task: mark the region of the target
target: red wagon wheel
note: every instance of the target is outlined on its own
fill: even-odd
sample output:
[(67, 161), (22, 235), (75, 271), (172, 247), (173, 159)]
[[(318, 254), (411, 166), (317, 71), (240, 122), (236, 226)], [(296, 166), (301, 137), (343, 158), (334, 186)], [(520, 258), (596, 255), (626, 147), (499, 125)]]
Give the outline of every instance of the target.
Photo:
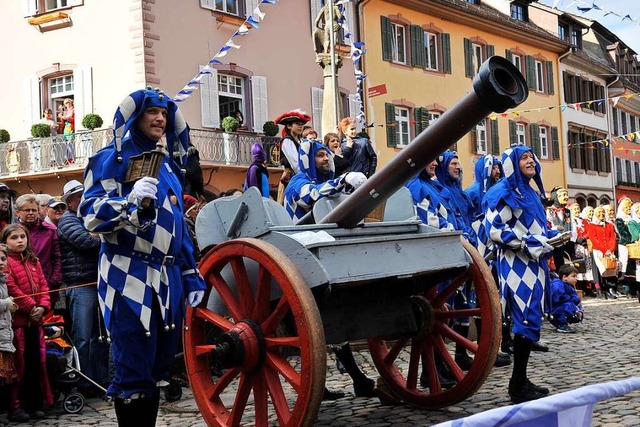
[[(200, 412), (209, 426), (233, 426), (248, 425), (265, 426), (276, 421), (282, 426), (313, 425), (322, 400), (326, 370), (326, 347), (320, 315), (313, 296), (294, 264), (278, 249), (271, 244), (255, 239), (237, 239), (220, 244), (207, 253), (200, 264), (200, 270), (207, 283), (211, 285), (200, 307), (187, 309), (184, 336), (184, 351), (188, 377)], [(211, 289), (219, 296), (225, 312), (216, 313), (205, 307)], [(282, 329), (288, 329), (289, 333), (283, 336)]]
[[(483, 384), (490, 372), (497, 355), (500, 341), (501, 314), (499, 296), (495, 282), (487, 265), (474, 247), (465, 241), (462, 245), (472, 258), (472, 262), (468, 269), (450, 282), (448, 286), (440, 292), (435, 287), (424, 295), (412, 297), (422, 315), (422, 324), (418, 333), (413, 337), (390, 342), (377, 338), (369, 339), (368, 344), (375, 366), (389, 389), (399, 399), (416, 406), (429, 409), (442, 408), (458, 402), (470, 396)], [(479, 307), (470, 309), (458, 310), (450, 308), (445, 302), (463, 284), (471, 279)], [(470, 318), (481, 319), (481, 332), (479, 342), (475, 342), (456, 333), (450, 323), (457, 318)], [(468, 372), (464, 372), (457, 364), (444, 338), (460, 344), (474, 356), (474, 360)], [(437, 371), (437, 360), (441, 361), (455, 378), (456, 385), (447, 390), (443, 390)], [(400, 368), (398, 361), (405, 358), (409, 362), (407, 368)], [(426, 382), (425, 387), (421, 386), (419, 382)], [(424, 381), (419, 381), (422, 374)]]

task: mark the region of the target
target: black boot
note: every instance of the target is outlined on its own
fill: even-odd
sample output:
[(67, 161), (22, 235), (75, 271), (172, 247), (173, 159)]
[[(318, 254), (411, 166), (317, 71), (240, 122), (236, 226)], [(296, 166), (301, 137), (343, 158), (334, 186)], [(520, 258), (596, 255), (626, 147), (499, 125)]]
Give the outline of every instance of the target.
[(538, 399), (545, 396), (541, 389), (530, 382), (527, 377), (527, 366), (533, 343), (532, 341), (517, 333), (514, 337), (514, 361), (512, 377), (509, 382), (509, 394), (513, 403), (518, 403)]
[(503, 353), (513, 354), (513, 341), (511, 337), (511, 322), (509, 318), (504, 318), (502, 324), (502, 334), (501, 349)]
[[(463, 371), (468, 371), (473, 363), (473, 358), (468, 355), (466, 350), (460, 343), (456, 343), (455, 350), (455, 361)], [(458, 334), (464, 336), (462, 337), (468, 338), (469, 326), (467, 325), (454, 324), (453, 329)]]
[[(498, 352), (494, 365), (496, 367), (502, 367), (507, 366), (511, 364), (511, 358), (508, 353)], [(476, 327), (477, 333), (477, 340), (479, 343), (481, 336), (482, 331), (481, 324), (481, 319), (474, 319)]]
[(338, 349), (334, 350), (337, 358), (338, 358), (353, 381), (354, 392), (357, 397), (377, 397), (374, 391), (375, 387), (375, 381), (367, 377), (360, 369), (354, 359), (349, 343), (348, 343)]
[(125, 399), (114, 399), (114, 405), (119, 427), (155, 427), (159, 405), (159, 392), (156, 391), (154, 395), (147, 398)]

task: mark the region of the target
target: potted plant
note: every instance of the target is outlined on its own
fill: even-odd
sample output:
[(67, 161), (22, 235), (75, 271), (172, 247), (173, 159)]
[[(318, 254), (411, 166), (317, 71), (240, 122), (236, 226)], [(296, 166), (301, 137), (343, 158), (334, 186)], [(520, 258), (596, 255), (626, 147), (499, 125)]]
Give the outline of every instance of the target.
[(10, 140), (10, 135), (8, 131), (4, 129), (0, 129), (0, 143), (9, 142)]
[(228, 164), (231, 162), (231, 153), (232, 149), (231, 140), (234, 136), (230, 134), (236, 131), (240, 124), (240, 122), (235, 118), (231, 116), (228, 116), (222, 119), (221, 126), (224, 132), (223, 134), (224, 144), (223, 149), (224, 153), (225, 163)]
[(90, 130), (93, 130), (99, 128), (103, 125), (103, 120), (98, 114), (88, 113), (90, 114), (86, 114), (82, 120), (82, 126)]
[(268, 121), (264, 123), (263, 128), (263, 133), (268, 137), (273, 137), (277, 135), (279, 131), (279, 126), (274, 123), (274, 121)]
[(42, 123), (38, 123), (31, 126), (31, 135), (36, 138), (43, 138), (50, 137), (51, 135), (51, 129), (49, 124)]

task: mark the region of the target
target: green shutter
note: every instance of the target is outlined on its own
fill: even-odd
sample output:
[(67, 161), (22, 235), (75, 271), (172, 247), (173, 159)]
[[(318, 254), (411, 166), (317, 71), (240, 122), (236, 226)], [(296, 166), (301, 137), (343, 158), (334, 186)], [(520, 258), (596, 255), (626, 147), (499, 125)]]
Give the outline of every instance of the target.
[(517, 145), (518, 141), (516, 131), (517, 133), (517, 126), (515, 121), (511, 120), (509, 120), (509, 133), (510, 145), (512, 146)]
[(530, 132), (530, 136), (531, 146), (533, 150), (533, 151), (538, 158), (540, 157), (540, 148), (541, 150), (540, 144), (539, 125), (538, 125), (534, 123), (529, 126)]
[(559, 160), (561, 156), (560, 155), (560, 149), (559, 136), (558, 127), (553, 126), (552, 128), (551, 126), (552, 143), (553, 157), (554, 160)]
[(381, 16), (381, 23), (382, 45), (382, 56), (384, 61), (392, 61), (393, 56), (392, 51), (393, 42), (392, 40), (393, 36), (392, 25), (391, 20), (385, 16)]
[(508, 49), (506, 49), (505, 52), (505, 57), (508, 61), (513, 63), (513, 56), (512, 52)]
[(423, 131), (428, 128), (429, 124), (429, 112), (427, 108), (422, 107), (420, 108), (421, 114), (421, 125), (422, 131)]
[(471, 150), (475, 155), (478, 151), (478, 146), (477, 148), (478, 143), (477, 138), (477, 125), (472, 128), (472, 129), (470, 133), (470, 138)]
[(554, 79), (553, 62), (551, 61), (547, 61), (547, 93), (550, 94), (554, 94)]
[(533, 86), (535, 88), (535, 60), (533, 56), (527, 55), (525, 58), (525, 78), (528, 86), (531, 91)]
[(465, 66), (465, 77), (474, 77), (473, 66), (473, 60), (472, 43), (470, 39), (464, 38), (464, 44)]
[(423, 130), (422, 125), (422, 112), (421, 108), (414, 108), (414, 124), (415, 134), (416, 136), (420, 134)]
[(499, 155), (500, 153), (499, 136), (499, 132), (498, 121), (499, 120), (495, 119), (490, 120), (491, 142), (491, 153), (495, 155)]
[(487, 59), (495, 55), (495, 46), (493, 45), (487, 45), (486, 49), (487, 51)]
[(412, 56), (411, 60), (412, 66), (417, 67), (426, 68), (426, 55), (424, 39), (424, 31), (421, 26), (417, 25), (410, 25), (411, 49), (411, 54)]
[(397, 147), (397, 134), (395, 116), (395, 105), (391, 103), (385, 103), (386, 126), (387, 140), (387, 147)]
[(450, 34), (443, 33), (441, 36), (442, 37), (443, 67), (442, 71), (445, 73), (450, 74), (452, 73), (451, 62), (451, 49)]

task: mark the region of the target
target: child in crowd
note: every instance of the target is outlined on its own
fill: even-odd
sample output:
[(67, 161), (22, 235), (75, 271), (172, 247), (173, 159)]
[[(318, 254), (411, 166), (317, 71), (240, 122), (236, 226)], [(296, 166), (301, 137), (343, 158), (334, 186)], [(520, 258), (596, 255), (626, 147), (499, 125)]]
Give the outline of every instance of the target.
[(575, 287), (578, 280), (578, 270), (571, 264), (564, 264), (558, 270), (559, 278), (552, 279), (551, 286), (552, 312), (553, 319), (550, 321), (556, 328), (556, 332), (567, 333), (575, 333), (575, 330), (568, 325), (571, 323), (580, 323), (583, 319), (583, 309), (580, 299), (575, 291)]
[[(12, 325), (12, 315), (18, 308), (18, 306), (9, 295), (7, 290), (5, 270), (7, 265), (7, 248), (5, 244), (0, 244), (0, 387), (5, 387), (14, 382), (17, 378), (15, 363), (14, 358), (15, 348), (13, 344), (13, 339), (14, 335)], [(5, 424), (9, 423), (8, 419), (0, 416), (0, 423)]]
[(13, 297), (18, 306), (13, 318), (15, 357), (17, 379), (11, 390), (11, 398), (9, 420), (16, 422), (26, 422), (32, 419), (39, 419), (45, 416), (42, 409), (53, 404), (53, 398), (46, 370), (46, 360), (44, 334), (42, 326), (42, 317), (50, 308), (49, 289), (39, 261), (33, 253), (26, 228), (19, 224), (11, 224), (4, 228), (0, 235), (0, 242), (6, 244), (8, 250), (7, 286), (9, 295)]

